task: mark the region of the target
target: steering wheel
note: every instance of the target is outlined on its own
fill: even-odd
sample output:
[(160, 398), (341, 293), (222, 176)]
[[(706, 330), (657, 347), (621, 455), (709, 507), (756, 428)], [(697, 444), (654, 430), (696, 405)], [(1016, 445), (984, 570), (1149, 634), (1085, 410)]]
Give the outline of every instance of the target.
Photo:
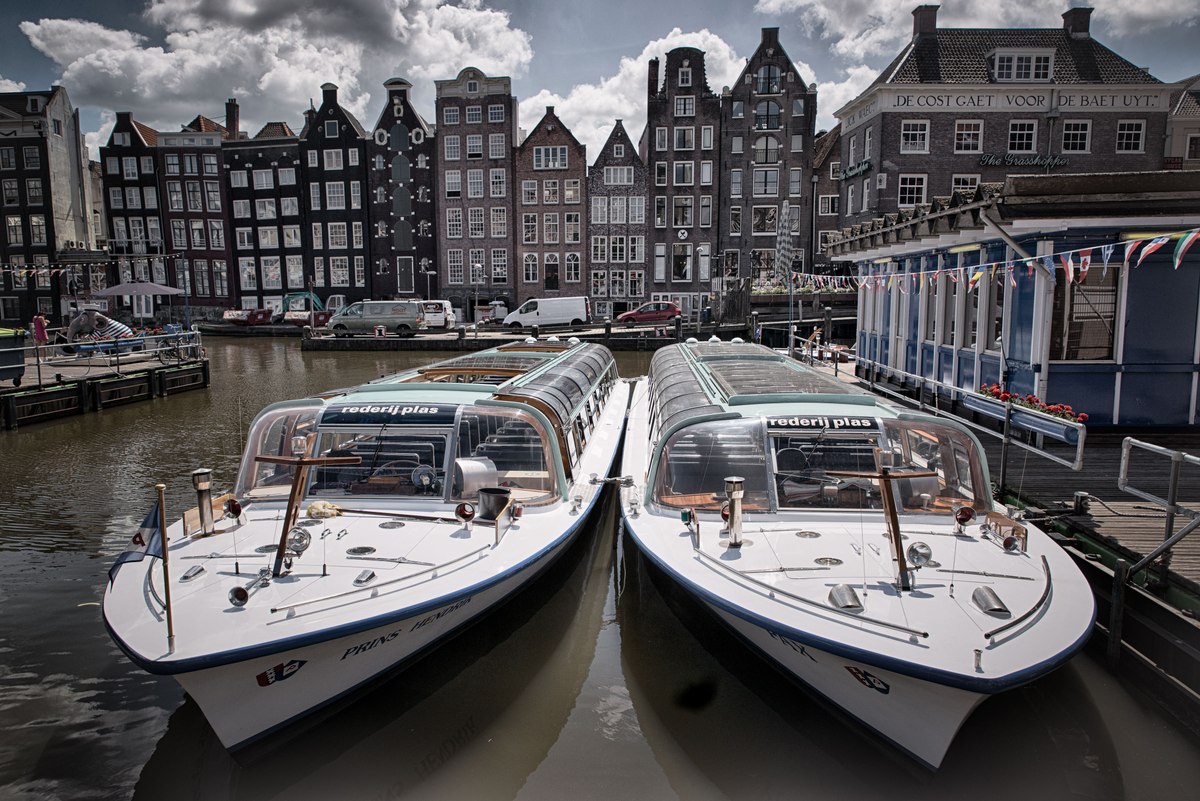
[(370, 477), (397, 477), (404, 478), (411, 482), (413, 473), (413, 466), (411, 462), (400, 460), (393, 460), (381, 464), (371, 472)]

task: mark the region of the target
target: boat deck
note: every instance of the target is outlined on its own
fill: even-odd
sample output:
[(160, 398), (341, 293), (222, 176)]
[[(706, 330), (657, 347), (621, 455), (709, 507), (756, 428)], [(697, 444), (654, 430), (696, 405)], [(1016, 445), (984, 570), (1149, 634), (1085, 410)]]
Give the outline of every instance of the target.
[[(1079, 473), (1015, 446), (1009, 448), (1005, 490), (1031, 505), (1056, 514), (1061, 521), (1135, 564), (1165, 539), (1166, 513), (1162, 507), (1118, 489), (1122, 447), (1125, 435), (1166, 448), (1200, 454), (1200, 431), (1161, 430), (1089, 431), (1084, 449), (1083, 468)], [(1128, 477), (1132, 486), (1163, 498), (1167, 497), (1171, 463), (1168, 457), (1134, 450)], [(1178, 542), (1171, 551), (1170, 569), (1173, 582), (1193, 594), (1200, 595), (1200, 531)], [(1184, 464), (1181, 470), (1177, 501), (1178, 506), (1200, 512), (1200, 467)], [(1001, 458), (1001, 440), (981, 433), (994, 483), (999, 481)], [(1087, 492), (1092, 498), (1085, 513), (1074, 514), (1075, 492)], [(868, 383), (856, 377), (852, 370), (838, 369), (839, 380), (869, 389)], [(1191, 518), (1185, 513), (1176, 514), (1173, 531), (1181, 529)], [(817, 368), (833, 374), (832, 368), (820, 364)]]

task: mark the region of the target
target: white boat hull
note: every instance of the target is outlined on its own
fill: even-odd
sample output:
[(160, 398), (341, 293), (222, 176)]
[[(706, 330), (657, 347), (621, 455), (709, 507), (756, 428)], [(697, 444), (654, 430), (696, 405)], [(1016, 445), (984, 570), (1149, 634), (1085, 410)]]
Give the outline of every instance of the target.
[(176, 675), (176, 680), (201, 707), (221, 742), (230, 750), (247, 745), (294, 720), (332, 702), (377, 677), (394, 670), (422, 652), (451, 637), (481, 615), (515, 593), (551, 564), (573, 542), (573, 537), (547, 552), (541, 559), (484, 590), (462, 596), (435, 609), (400, 617), (379, 627), (293, 649), (220, 666)]
[(762, 627), (710, 604), (708, 608), (731, 629), (788, 674), (822, 696), (843, 711), (928, 767), (937, 769), (961, 725), (987, 696), (918, 679), (823, 651)]

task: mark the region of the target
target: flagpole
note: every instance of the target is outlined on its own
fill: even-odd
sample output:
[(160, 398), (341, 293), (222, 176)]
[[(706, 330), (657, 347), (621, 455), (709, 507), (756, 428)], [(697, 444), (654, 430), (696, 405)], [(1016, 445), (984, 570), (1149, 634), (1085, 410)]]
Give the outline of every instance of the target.
[(174, 653), (174, 633), (171, 603), (171, 595), (169, 575), (169, 550), (167, 538), (167, 524), (165, 506), (165, 484), (159, 483), (156, 487), (158, 498), (160, 539), (162, 547), (162, 562), (164, 582), (164, 593), (168, 638), (168, 647), (169, 653)]

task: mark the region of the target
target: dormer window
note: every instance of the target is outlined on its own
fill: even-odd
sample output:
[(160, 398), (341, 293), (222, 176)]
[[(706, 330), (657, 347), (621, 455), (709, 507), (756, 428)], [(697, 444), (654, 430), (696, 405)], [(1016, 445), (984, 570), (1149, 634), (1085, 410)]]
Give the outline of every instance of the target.
[(778, 67), (773, 65), (765, 65), (759, 69), (756, 76), (755, 89), (756, 93), (761, 94), (775, 94), (780, 92), (780, 71)]
[(690, 67), (681, 67), (678, 72), (678, 86), (682, 88), (685, 87), (690, 87), (692, 84), (692, 71)]
[(991, 64), (994, 81), (1003, 82), (1050, 82), (1053, 72), (1053, 52), (1044, 53), (1012, 51), (997, 51), (991, 55)]
[(475, 94), (479, 92), (479, 81), (471, 80), (467, 82), (467, 93), (471, 94)]

